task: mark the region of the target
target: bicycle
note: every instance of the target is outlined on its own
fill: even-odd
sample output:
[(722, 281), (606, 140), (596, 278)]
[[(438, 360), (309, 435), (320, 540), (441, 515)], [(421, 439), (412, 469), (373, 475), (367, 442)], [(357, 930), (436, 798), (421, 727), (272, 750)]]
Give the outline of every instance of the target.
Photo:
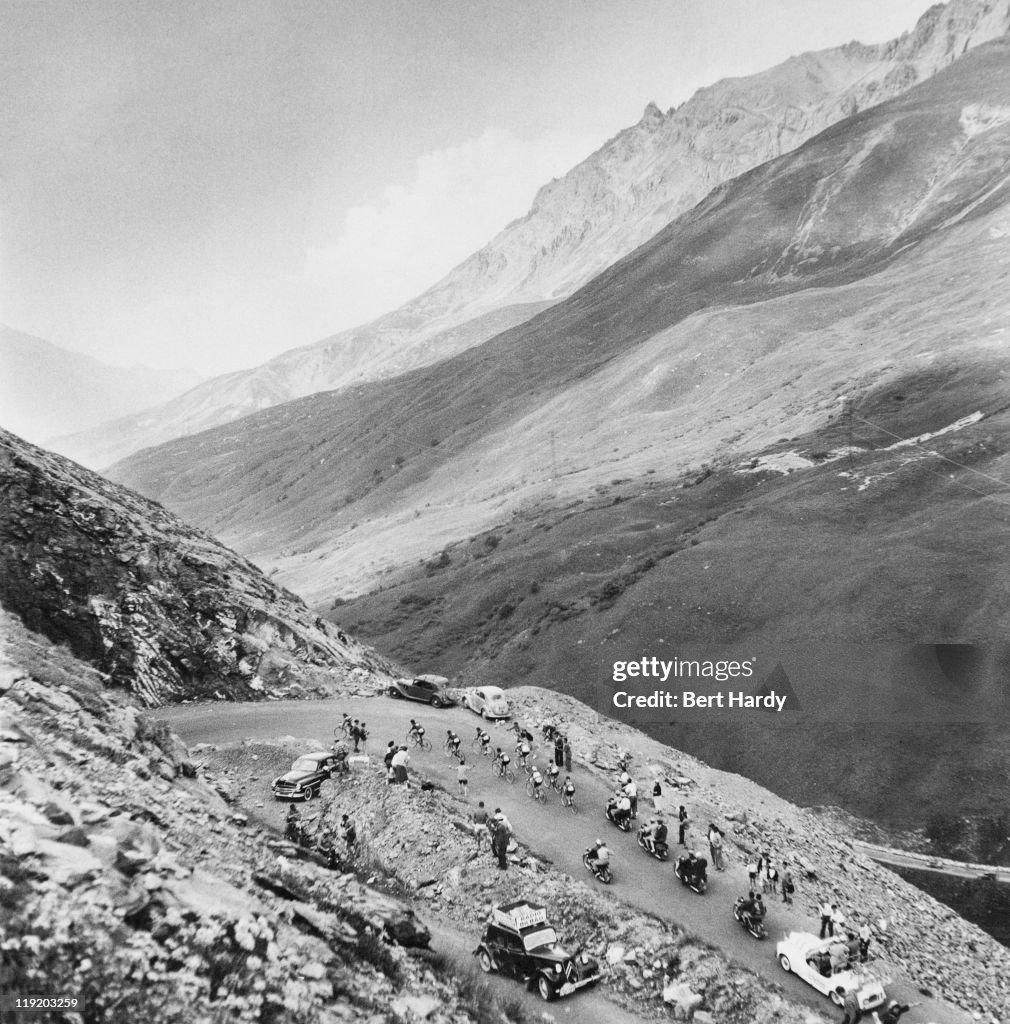
[(563, 784), (560, 778), (560, 774), (554, 775), (548, 774), (548, 783), (551, 789), (560, 795), (563, 791)]
[(496, 756), (492, 762), (491, 768), (492, 774), (498, 777), (503, 778), (510, 784), (514, 784), (516, 780), (516, 776), (512, 768), (504, 764), (500, 758)]
[(574, 793), (571, 794), (562, 792), (561, 797), (561, 805), (569, 809), (574, 814), (578, 813), (575, 804), (574, 797)]
[(412, 730), (408, 730), (406, 737), (409, 744), (415, 747), (419, 747), (425, 751), (429, 751), (433, 748), (431, 742), (423, 735)]
[(334, 728), (333, 734), (336, 739), (351, 738), (352, 724), (352, 720), (345, 712), (341, 724)]
[(527, 780), (526, 787), (526, 792), (527, 796), (545, 804), (547, 800), (543, 785), (538, 786), (534, 784), (532, 777)]
[(459, 761), (463, 760), (463, 755), (459, 748), (459, 744), (447, 740), (444, 746), (444, 751), (446, 755)]
[(486, 751), (490, 746), (490, 742), (486, 743), (482, 742), (480, 735), (474, 737), (471, 743), (471, 749), (476, 753), (486, 756)]

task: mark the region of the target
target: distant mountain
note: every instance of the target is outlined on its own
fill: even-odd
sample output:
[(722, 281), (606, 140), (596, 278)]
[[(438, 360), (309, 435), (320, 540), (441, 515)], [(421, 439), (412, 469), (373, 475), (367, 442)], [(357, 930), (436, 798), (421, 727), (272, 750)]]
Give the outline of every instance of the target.
[[(813, 470), (826, 452), (847, 442), (836, 426), (845, 405), (878, 428), (853, 420), (854, 458), (982, 413), (987, 426), (962, 425), (941, 445), (979, 434), (992, 437), (971, 463), (1001, 458), (1010, 300), (1004, 281), (1010, 193), (1010, 40), (987, 44), (909, 93), (839, 123), (795, 151), (731, 181), (572, 297), (477, 348), (390, 381), (312, 396), (137, 455), (115, 467), (115, 475), (271, 567), (292, 587), (317, 602), (368, 591), (459, 540), (539, 510), (589, 499), (628, 478), (678, 483), (703, 465), (764, 468)], [(776, 632), (813, 610), (786, 590)], [(1001, 605), (993, 590), (974, 595), (990, 626)], [(957, 639), (967, 617), (925, 639)], [(916, 463), (918, 449), (900, 450), (882, 457)], [(947, 612), (932, 605), (917, 612), (922, 629), (931, 610), (942, 619)], [(791, 437), (810, 449), (791, 463)], [(764, 477), (732, 477), (741, 489)], [(863, 500), (875, 496), (876, 469)]]
[(47, 443), (59, 435), (91, 428), (112, 418), (125, 415), (177, 396), (204, 380), (199, 374), (184, 370), (157, 370), (141, 366), (115, 367), (83, 354), (66, 350), (46, 341), (0, 325), (0, 425), (35, 443)]
[(389, 664), (316, 616), (298, 599), (262, 575), (258, 569), (205, 535), (188, 527), (159, 506), (72, 463), (0, 430), (0, 606), (19, 616), (27, 627), (66, 647), (149, 706), (189, 698), (253, 699), (282, 695), (299, 696), (322, 689), (334, 680), (390, 670)]
[(443, 359), (482, 342), (566, 296), (646, 240), (721, 183), (793, 149), (837, 120), (897, 95), (946, 66), (973, 47), (1010, 31), (1010, 0), (955, 0), (928, 9), (913, 31), (892, 42), (873, 46), (855, 44), (800, 56), (761, 74), (718, 82), (666, 114), (650, 103), (638, 124), (623, 131), (563, 177), (541, 188), (529, 213), (512, 224), (423, 295), (370, 324), (287, 353), (258, 368), (218, 378), (177, 401), (69, 439), (64, 449), (91, 465), (104, 466), (138, 449), (198, 431), (300, 396), (394, 375)]

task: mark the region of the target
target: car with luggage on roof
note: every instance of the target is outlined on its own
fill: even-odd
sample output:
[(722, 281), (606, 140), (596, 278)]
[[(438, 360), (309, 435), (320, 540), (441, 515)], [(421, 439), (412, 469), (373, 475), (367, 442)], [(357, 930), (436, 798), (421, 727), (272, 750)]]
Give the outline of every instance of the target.
[(495, 905), (478, 946), (473, 952), (484, 972), (496, 971), (523, 981), (527, 986), (536, 988), (541, 998), (547, 1001), (568, 995), (599, 980), (600, 970), (598, 962), (584, 951), (571, 954), (559, 943), (555, 929), (548, 924), (545, 907), (524, 901)]

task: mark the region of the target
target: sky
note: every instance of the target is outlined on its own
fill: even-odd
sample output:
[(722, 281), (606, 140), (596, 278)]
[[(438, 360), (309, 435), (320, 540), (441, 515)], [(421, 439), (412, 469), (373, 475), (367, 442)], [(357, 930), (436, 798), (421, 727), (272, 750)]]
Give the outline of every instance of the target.
[(537, 190), (637, 120), (650, 100), (665, 110), (722, 77), (752, 74), (803, 51), (893, 38), (914, 25), (926, 0), (469, 0), (0, 0), (0, 323), (113, 364), (190, 368), (209, 375), (259, 364), (272, 356), (374, 318), (420, 293), (528, 209)]

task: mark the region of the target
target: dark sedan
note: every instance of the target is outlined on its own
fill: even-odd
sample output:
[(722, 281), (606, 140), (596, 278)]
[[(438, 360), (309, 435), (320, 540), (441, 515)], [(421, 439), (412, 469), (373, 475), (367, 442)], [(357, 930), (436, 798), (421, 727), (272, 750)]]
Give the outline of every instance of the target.
[(435, 708), (450, 706), (456, 703), (455, 699), (448, 693), (448, 678), (431, 674), (414, 677), (407, 677), (396, 680), (389, 688), (389, 696), (396, 698), (405, 698), (428, 704)]

